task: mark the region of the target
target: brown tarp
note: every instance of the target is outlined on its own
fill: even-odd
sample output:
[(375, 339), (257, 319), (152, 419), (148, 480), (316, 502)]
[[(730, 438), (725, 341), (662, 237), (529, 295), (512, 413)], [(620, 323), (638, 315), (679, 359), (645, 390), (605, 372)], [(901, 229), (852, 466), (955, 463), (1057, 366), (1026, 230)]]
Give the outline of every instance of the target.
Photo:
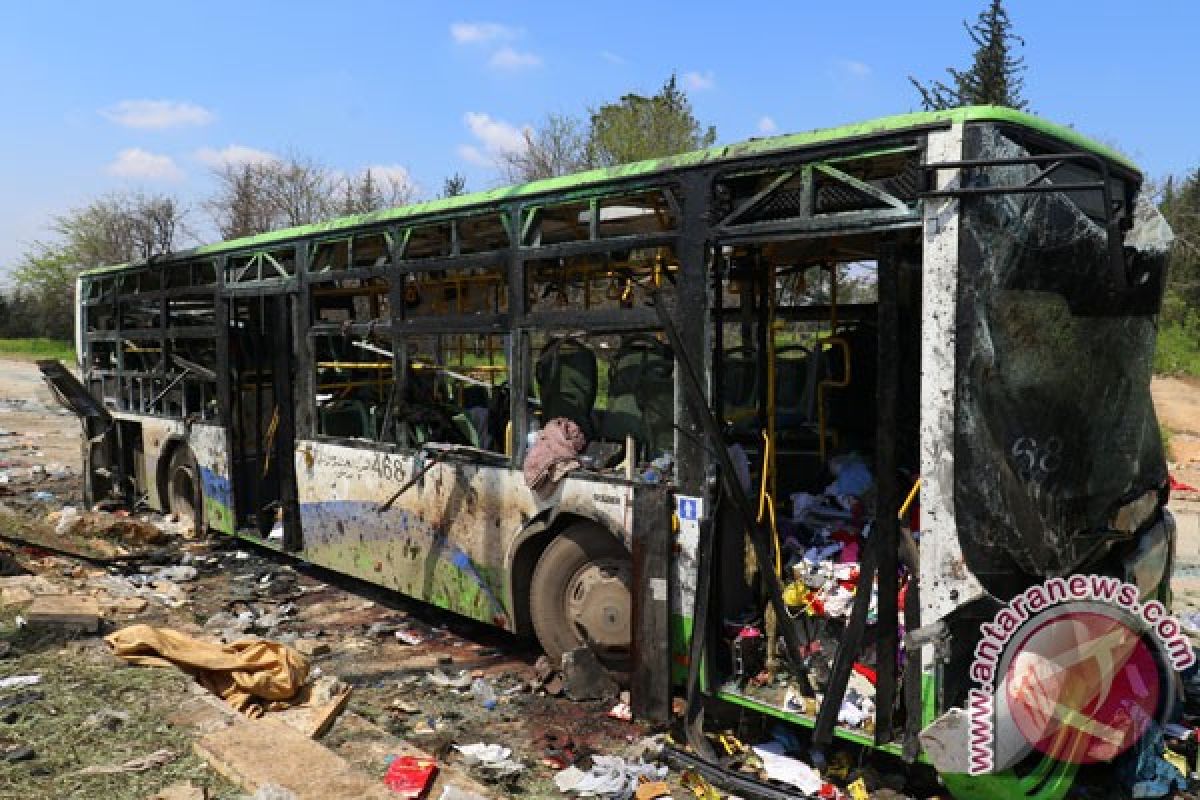
[(310, 670), (308, 660), (295, 650), (279, 643), (259, 640), (241, 640), (225, 645), (201, 641), (174, 630), (139, 624), (122, 629), (105, 638), (118, 657), (134, 665), (178, 667), (192, 676), (204, 687), (223, 698), (239, 711), (251, 717), (261, 716), (264, 712), (288, 707), (306, 681)]

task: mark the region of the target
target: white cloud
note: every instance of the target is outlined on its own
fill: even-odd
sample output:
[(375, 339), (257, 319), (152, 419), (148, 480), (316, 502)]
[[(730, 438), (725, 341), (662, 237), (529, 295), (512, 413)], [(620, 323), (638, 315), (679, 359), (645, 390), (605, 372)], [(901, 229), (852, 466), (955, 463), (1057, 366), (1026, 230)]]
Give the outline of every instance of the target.
[(268, 163), (279, 160), (276, 155), (266, 151), (242, 145), (232, 144), (220, 149), (206, 147), (198, 150), (193, 154), (197, 160), (213, 168)]
[(683, 80), (685, 87), (694, 91), (702, 91), (714, 88), (716, 84), (714, 72), (710, 70), (703, 72), (691, 71), (683, 74)]
[(489, 63), (493, 68), (508, 70), (515, 70), (540, 66), (542, 62), (541, 57), (531, 52), (518, 51), (506, 45), (491, 56)]
[(628, 63), (625, 58), (613, 52), (604, 49), (600, 54), (602, 58), (610, 63), (617, 65), (624, 65)]
[(771, 135), (778, 131), (778, 125), (772, 117), (765, 115), (759, 119), (757, 126), (758, 132), (765, 135)]
[(485, 22), (457, 22), (450, 25), (450, 32), (453, 39), (457, 44), (476, 44), (515, 39), (520, 35), (521, 31), (516, 28), (497, 23)]
[(119, 152), (114, 161), (107, 166), (106, 171), (112, 175), (125, 178), (176, 181), (184, 178), (184, 173), (174, 162), (170, 156), (152, 153), (140, 148), (128, 148)]
[(840, 59), (834, 62), (839, 71), (850, 77), (858, 79), (864, 79), (868, 77), (872, 74), (872, 70), (870, 66), (863, 62), (849, 59)]
[(507, 153), (522, 152), (527, 148), (526, 134), (528, 127), (520, 128), (502, 120), (497, 119), (484, 112), (467, 112), (464, 116), (464, 121), (468, 129), (477, 141), (473, 144), (461, 145), (458, 149), (460, 156), (471, 163), (483, 166), (494, 166), (498, 156)]
[(164, 129), (174, 127), (206, 125), (215, 119), (215, 114), (207, 109), (192, 103), (163, 100), (141, 100), (124, 100), (108, 108), (101, 110), (101, 114), (113, 122), (126, 127), (144, 129)]

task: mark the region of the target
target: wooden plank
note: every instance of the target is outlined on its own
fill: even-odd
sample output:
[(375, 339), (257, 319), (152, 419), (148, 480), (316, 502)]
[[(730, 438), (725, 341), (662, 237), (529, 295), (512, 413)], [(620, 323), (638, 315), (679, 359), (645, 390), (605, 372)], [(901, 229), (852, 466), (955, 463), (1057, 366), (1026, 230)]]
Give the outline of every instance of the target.
[(394, 800), (395, 796), (379, 780), (356, 768), (335, 753), (283, 722), (268, 717), (255, 720), (240, 720), (229, 727), (202, 737), (194, 745), (196, 752), (219, 772), (251, 793), (269, 783), (288, 789), (300, 800), (325, 800), (329, 798), (352, 797), (367, 800)]
[(98, 631), (101, 615), (101, 608), (95, 598), (77, 595), (37, 595), (24, 614), (29, 625), (65, 626), (90, 631)]
[(353, 688), (345, 685), (327, 703), (312, 706), (310, 699), (304, 694), (311, 691), (311, 687), (306, 686), (295, 702), (302, 704), (282, 711), (272, 713), (273, 717), (298, 730), (313, 739), (318, 739), (326, 733), (346, 707)]

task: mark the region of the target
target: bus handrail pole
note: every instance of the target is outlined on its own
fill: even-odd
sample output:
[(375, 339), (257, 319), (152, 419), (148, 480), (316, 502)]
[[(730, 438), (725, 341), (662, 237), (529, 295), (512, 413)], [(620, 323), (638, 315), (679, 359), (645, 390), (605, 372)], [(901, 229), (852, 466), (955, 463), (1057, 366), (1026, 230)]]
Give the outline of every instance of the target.
[(773, 560), (773, 553), (762, 526), (757, 522), (750, 503), (741, 485), (724, 444), (724, 439), (716, 420), (706, 403), (699, 379), (687, 354), (682, 340), (662, 300), (661, 290), (655, 286), (651, 291), (652, 304), (667, 335), (681, 368), (684, 379), (683, 384), (707, 437), (715, 446), (711, 449), (720, 466), (721, 478), (725, 486), (725, 493), (733, 503), (737, 515), (749, 534), (765, 581), (769, 600), (774, 608), (782, 629), (788, 659), (798, 673), (803, 674), (807, 671), (800, 660), (805, 646), (800, 640), (795, 621), (789, 613), (783, 598), (783, 587), (779, 575), (769, 568)]

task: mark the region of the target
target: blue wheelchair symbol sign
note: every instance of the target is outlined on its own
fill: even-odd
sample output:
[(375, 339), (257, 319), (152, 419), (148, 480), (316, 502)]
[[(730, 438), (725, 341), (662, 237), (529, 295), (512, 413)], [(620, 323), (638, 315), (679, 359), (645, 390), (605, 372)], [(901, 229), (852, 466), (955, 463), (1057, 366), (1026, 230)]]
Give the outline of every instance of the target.
[(701, 512), (701, 508), (700, 498), (679, 496), (677, 499), (677, 513), (680, 521), (694, 521), (698, 520)]

